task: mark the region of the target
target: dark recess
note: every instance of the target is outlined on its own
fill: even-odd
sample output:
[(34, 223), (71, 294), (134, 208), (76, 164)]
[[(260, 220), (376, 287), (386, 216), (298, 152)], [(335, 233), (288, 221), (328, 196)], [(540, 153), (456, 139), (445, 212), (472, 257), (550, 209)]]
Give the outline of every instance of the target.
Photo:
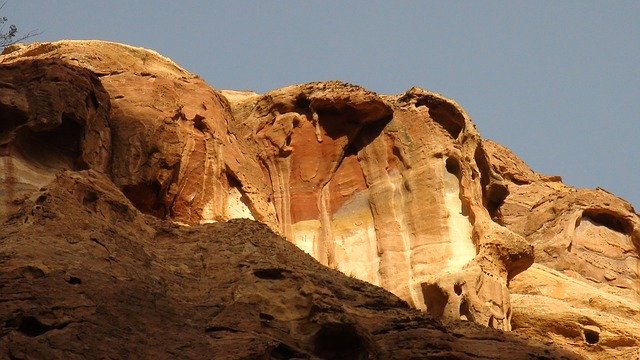
[(38, 164), (42, 164), (51, 167), (72, 170), (86, 170), (88, 167), (81, 155), (81, 140), (83, 136), (84, 127), (69, 117), (63, 115), (62, 124), (56, 128), (50, 131), (34, 131), (24, 128), (20, 133), (17, 143), (20, 152), (28, 159)]
[(451, 104), (445, 101), (428, 97), (424, 97), (417, 100), (415, 104), (416, 107), (425, 106), (428, 108), (429, 116), (445, 130), (446, 130), (453, 139), (457, 139), (460, 134), (464, 129), (465, 123), (463, 115)]
[(443, 291), (440, 287), (435, 284), (422, 284), (422, 287), (424, 298), (428, 313), (435, 318), (441, 318), (444, 312), (445, 307), (448, 301), (448, 294)]
[(268, 268), (266, 269), (262, 269), (254, 270), (254, 275), (259, 278), (263, 279), (274, 280), (280, 280), (285, 279), (285, 275), (286, 273), (290, 273), (290, 271), (286, 269), (276, 268)]
[(152, 215), (160, 218), (164, 218), (166, 214), (166, 209), (161, 200), (161, 187), (156, 181), (134, 185), (130, 185), (122, 187), (122, 191), (127, 198), (131, 201), (133, 205), (143, 213)]
[(49, 331), (66, 327), (69, 323), (65, 323), (53, 326), (44, 324), (34, 316), (22, 316), (22, 315), (17, 318), (12, 319), (7, 321), (5, 324), (6, 327), (11, 327), (16, 328), (21, 333), (29, 337), (35, 337), (43, 334)]
[(65, 281), (68, 283), (74, 285), (78, 285), (82, 283), (81, 279), (77, 277), (73, 276), (71, 276)]
[(584, 329), (583, 331), (585, 340), (587, 344), (594, 345), (598, 343), (599, 341), (599, 333), (596, 331), (589, 329)]
[(607, 227), (613, 230), (627, 235), (631, 234), (632, 230), (632, 225), (627, 221), (615, 215), (602, 210), (594, 209), (588, 209), (583, 211), (583, 218), (589, 219), (593, 222)]
[(482, 198), (484, 207), (486, 208), (492, 218), (496, 221), (500, 219), (500, 208), (509, 194), (509, 191), (507, 186), (501, 183), (491, 180), (491, 176), (490, 167), (484, 150), (481, 143), (476, 149), (474, 155), (474, 159), (480, 172), (480, 179), (483, 197)]
[(369, 358), (369, 352), (366, 347), (365, 341), (357, 332), (353, 324), (334, 323), (332, 324), (324, 324), (320, 330), (316, 334), (314, 338), (314, 353), (322, 359), (331, 360), (363, 360)]

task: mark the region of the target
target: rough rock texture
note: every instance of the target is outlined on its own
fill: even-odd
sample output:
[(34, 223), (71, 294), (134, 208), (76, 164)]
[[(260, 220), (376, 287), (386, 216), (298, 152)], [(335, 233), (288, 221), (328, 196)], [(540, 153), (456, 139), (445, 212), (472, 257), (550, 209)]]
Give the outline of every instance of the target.
[[(153, 51), (99, 41), (66, 41), (13, 47), (0, 56), (0, 220), (13, 224), (16, 233), (29, 230), (24, 206), (43, 211), (42, 188), (90, 182), (85, 188), (110, 189), (114, 201), (98, 202), (96, 195), (77, 195), (92, 211), (86, 217), (108, 217), (113, 235), (126, 231), (135, 261), (117, 273), (126, 278), (163, 278), (162, 286), (188, 286), (192, 288), (167, 293), (163, 301), (178, 302), (183, 312), (168, 321), (192, 317), (194, 298), (205, 297), (201, 285), (190, 285), (192, 268), (213, 262), (225, 269), (236, 265), (217, 256), (236, 252), (222, 249), (200, 253), (192, 245), (171, 249), (171, 241), (153, 234), (175, 231), (175, 247), (216, 229), (222, 233), (243, 227), (267, 234), (248, 221), (199, 227), (195, 224), (242, 218), (259, 220), (325, 265), (389, 290), (412, 306), (450, 323), (443, 331), (459, 326), (460, 319), (503, 330), (510, 330), (572, 349), (585, 356), (626, 356), (638, 348), (640, 293), (639, 270), (640, 219), (629, 204), (602, 190), (577, 190), (562, 184), (559, 178), (536, 174), (508, 150), (481, 138), (467, 114), (454, 101), (416, 87), (399, 96), (381, 96), (357, 86), (336, 81), (295, 85), (262, 94), (213, 90), (204, 81)], [(314, 323), (314, 313), (299, 309), (300, 297), (284, 290), (293, 283), (283, 281), (280, 288), (262, 288), (260, 284), (248, 283), (253, 310), (270, 301), (262, 292), (284, 291), (278, 317), (267, 311), (268, 316), (286, 320), (291, 337), (316, 338), (320, 328), (291, 322), (301, 317)], [(370, 332), (364, 339), (352, 338), (370, 353), (385, 358), (389, 349), (401, 349), (399, 337), (373, 341)], [(330, 339), (360, 337), (367, 326), (345, 317), (338, 327), (325, 330)], [(308, 344), (286, 345), (287, 352), (331, 358)], [(167, 264), (186, 271), (181, 279), (166, 280), (159, 272)], [(245, 336), (252, 345), (261, 342), (237, 329), (222, 324), (223, 332), (235, 339)], [(173, 227), (138, 215), (138, 210), (158, 218), (194, 226), (190, 228)], [(78, 237), (81, 230), (67, 226), (58, 239)], [(198, 284), (219, 273), (206, 273), (206, 267), (195, 275)], [(142, 252), (157, 260), (159, 267), (147, 267)], [(289, 279), (290, 272), (277, 271), (264, 276)], [(127, 227), (113, 219), (128, 213)], [(73, 251), (59, 257), (79, 262)], [(6, 323), (19, 330), (22, 319)], [(133, 306), (145, 306), (147, 299), (138, 299)], [(137, 210), (120, 198), (120, 190)], [(201, 258), (179, 258), (184, 256), (202, 253)], [(36, 317), (38, 326), (53, 328)], [(254, 324), (245, 329), (255, 335)], [(154, 287), (143, 280), (138, 286)], [(237, 241), (254, 237), (244, 234)]]
[(493, 217), (500, 223), (528, 239), (535, 249), (536, 264), (513, 280), (510, 285), (513, 310), (513, 326), (516, 331), (532, 337), (569, 345), (587, 355), (609, 358), (640, 358), (640, 218), (629, 204), (602, 189), (575, 189), (564, 185), (556, 178), (545, 177), (535, 173), (507, 149), (486, 140), (484, 146), (490, 156), (489, 161), (492, 171), (508, 189), (508, 195), (493, 207)]
[(541, 358), (576, 358), (570, 353), (508, 334), (467, 323), (444, 326), (382, 289), (324, 267), (262, 224), (248, 220), (184, 227), (142, 215), (104, 175), (90, 171), (60, 172), (47, 186), (35, 192), (4, 222), (0, 239), (1, 288), (0, 321), (0, 357), (9, 359), (159, 358), (204, 359), (349, 359), (500, 358), (505, 354), (514, 359)]

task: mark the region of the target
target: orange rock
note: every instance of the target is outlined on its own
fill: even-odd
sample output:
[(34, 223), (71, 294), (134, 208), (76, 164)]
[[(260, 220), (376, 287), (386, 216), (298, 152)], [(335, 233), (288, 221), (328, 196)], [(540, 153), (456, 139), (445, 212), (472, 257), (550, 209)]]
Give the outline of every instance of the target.
[[(264, 94), (210, 88), (204, 81), (153, 51), (100, 41), (64, 41), (12, 48), (0, 57), (2, 82), (15, 85), (0, 88), (0, 113), (19, 120), (2, 125), (3, 214), (14, 213), (18, 205), (61, 170), (93, 169), (106, 174), (139, 210), (160, 218), (191, 225), (243, 217), (263, 222), (323, 264), (387, 289), (415, 307), (454, 324), (460, 318), (503, 330), (511, 330), (513, 317), (516, 331), (540, 338), (553, 319), (550, 310), (565, 327), (554, 333), (560, 342), (587, 355), (623, 354), (613, 346), (637, 346), (624, 335), (594, 348), (594, 341), (617, 329), (611, 322), (597, 321), (588, 314), (617, 314), (602, 304), (620, 303), (607, 295), (628, 299), (630, 319), (623, 327), (632, 335), (640, 328), (635, 312), (640, 303), (639, 267), (640, 219), (630, 205), (603, 190), (574, 189), (562, 184), (560, 178), (538, 175), (506, 148), (481, 138), (470, 118), (455, 101), (417, 87), (397, 96), (384, 96), (338, 81), (293, 85)], [(73, 152), (61, 148), (55, 161), (43, 155), (34, 162), (26, 158), (27, 148), (18, 140), (22, 122), (38, 133), (66, 133)], [(34, 74), (17, 80), (14, 69), (40, 66), (50, 80), (40, 98), (54, 105), (27, 106), (35, 91), (18, 89), (16, 82), (33, 82)], [(601, 295), (591, 303), (565, 296), (565, 286)], [(79, 88), (67, 102), (59, 97), (67, 85)], [(576, 313), (553, 305), (557, 302), (584, 307)], [(73, 129), (66, 127), (64, 117), (73, 114)], [(566, 323), (577, 313), (589, 320)], [(62, 84), (53, 80), (64, 73)]]

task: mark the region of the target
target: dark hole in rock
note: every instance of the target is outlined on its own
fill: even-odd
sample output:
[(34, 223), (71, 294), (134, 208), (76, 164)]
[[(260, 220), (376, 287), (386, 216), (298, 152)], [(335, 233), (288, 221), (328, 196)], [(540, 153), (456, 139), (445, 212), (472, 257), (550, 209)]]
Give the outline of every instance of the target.
[(480, 173), (480, 180), (482, 188), (482, 195), (483, 204), (488, 211), (491, 217), (495, 221), (499, 221), (500, 217), (500, 208), (509, 194), (509, 191), (507, 186), (494, 180), (492, 181), (490, 173), (490, 167), (484, 150), (480, 144), (476, 149), (474, 155), (474, 159)]
[(352, 138), (348, 146), (345, 150), (345, 157), (350, 155), (354, 155), (358, 154), (361, 150), (370, 144), (379, 137), (382, 132), (387, 125), (392, 120), (392, 116), (388, 116), (372, 123), (369, 123), (364, 126), (360, 127), (360, 129)]
[(4, 142), (8, 139), (15, 128), (27, 122), (27, 118), (26, 114), (22, 112), (15, 108), (5, 104), (0, 103), (0, 119), (3, 119), (0, 122), (0, 142)]
[(52, 326), (44, 324), (34, 316), (21, 316), (21, 317), (10, 322), (15, 326), (16, 322), (18, 331), (27, 336), (31, 337), (35, 337), (43, 334), (49, 331), (56, 329), (61, 329), (67, 326), (69, 323), (64, 323), (56, 326)]
[(583, 331), (585, 340), (588, 344), (593, 345), (597, 344), (599, 341), (599, 334), (597, 331), (590, 329), (586, 329), (586, 327)]
[(133, 185), (129, 185), (122, 188), (124, 194), (132, 203), (137, 209), (144, 213), (152, 215), (157, 217), (162, 218), (166, 215), (166, 209), (161, 200), (160, 191), (161, 193), (161, 187), (156, 181)]
[(43, 324), (36, 318), (31, 316), (27, 316), (22, 318), (20, 322), (18, 327), (18, 331), (30, 337), (38, 336), (50, 330), (50, 327)]
[(457, 139), (459, 135), (464, 129), (465, 123), (463, 115), (451, 104), (447, 102), (429, 97), (424, 97), (417, 100), (415, 105), (416, 107), (425, 106), (428, 108), (429, 116), (438, 124), (447, 131), (452, 138)]
[(632, 231), (632, 225), (628, 222), (624, 220), (614, 214), (609, 213), (595, 209), (588, 209), (583, 211), (582, 217), (588, 219), (592, 222), (605, 226), (615, 231), (625, 234), (630, 234)]
[(209, 130), (207, 125), (204, 120), (206, 119), (200, 115), (195, 115), (195, 117), (193, 121), (194, 123), (194, 128), (203, 133), (208, 132)]
[(422, 283), (422, 289), (423, 295), (427, 309), (427, 312), (432, 316), (436, 318), (442, 318), (444, 311), (446, 305), (448, 301), (448, 294), (441, 289), (438, 285), (434, 284), (428, 284)]
[(337, 324), (324, 324), (314, 337), (314, 353), (320, 358), (329, 360), (336, 359), (353, 360), (369, 359), (369, 352), (366, 347), (364, 339), (360, 336), (355, 328), (352, 324)]
[(88, 207), (94, 204), (98, 199), (98, 197), (96, 193), (92, 191), (91, 191), (84, 194), (82, 202), (85, 207)]
[(460, 178), (461, 174), (461, 168), (459, 162), (454, 158), (448, 158), (445, 163), (446, 169), (450, 174), (456, 175), (456, 177)]
[(262, 313), (259, 313), (259, 317), (261, 320), (268, 321), (274, 320), (274, 316), (270, 315), (271, 314), (264, 313), (260, 312)]
[(205, 333), (218, 332), (227, 332), (236, 333), (239, 331), (238, 330), (231, 328), (223, 326), (210, 326), (212, 327), (208, 327), (205, 329)]
[(492, 218), (500, 218), (500, 208), (503, 204), (509, 193), (508, 187), (503, 184), (493, 183), (488, 186), (486, 193), (485, 205), (488, 211)]
[(77, 277), (73, 276), (70, 276), (70, 277), (66, 279), (66, 282), (73, 285), (77, 285), (82, 283), (81, 279)]
[(466, 300), (462, 300), (460, 304), (460, 319), (463, 320), (473, 321), (473, 317), (469, 308), (468, 303)]
[(407, 164), (407, 162), (402, 152), (398, 146), (394, 145), (392, 149), (392, 153), (398, 161), (399, 162), (402, 164)]
[(259, 278), (263, 279), (274, 280), (280, 280), (285, 279), (285, 273), (289, 273), (290, 271), (286, 269), (278, 268), (269, 268), (265, 269), (262, 269), (254, 270), (254, 275)]
[(17, 140), (16, 144), (22, 154), (30, 161), (48, 167), (71, 170), (84, 170), (88, 168), (81, 155), (81, 141), (84, 130), (83, 126), (79, 124), (70, 117), (63, 116), (61, 125), (50, 131), (32, 131), (28, 129), (22, 130)]
[(461, 295), (462, 293), (462, 288), (461, 284), (454, 284), (454, 291), (457, 295)]
[(294, 105), (296, 109), (301, 111), (302, 112), (309, 108), (311, 104), (309, 99), (304, 94), (300, 94), (296, 97)]
[(289, 346), (282, 343), (280, 343), (270, 351), (270, 359), (278, 360), (299, 359), (307, 359), (310, 357), (305, 354)]
[(41, 205), (46, 201), (47, 197), (46, 195), (40, 195), (36, 200), (36, 202), (35, 202), (37, 205)]

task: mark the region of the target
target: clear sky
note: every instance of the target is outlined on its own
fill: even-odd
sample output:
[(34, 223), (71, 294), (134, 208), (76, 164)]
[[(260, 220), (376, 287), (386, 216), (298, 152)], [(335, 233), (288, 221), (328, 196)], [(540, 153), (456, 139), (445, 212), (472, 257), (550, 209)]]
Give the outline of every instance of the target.
[(261, 92), (295, 83), (336, 79), (357, 84), (383, 94), (399, 94), (414, 85), (438, 92), (459, 102), (474, 120), (481, 134), (510, 148), (535, 170), (550, 175), (561, 175), (565, 183), (579, 187), (602, 187), (630, 201), (640, 212), (640, 0), (520, 1), (264, 1), (38, 0), (7, 0), (3, 14), (22, 31), (37, 29), (44, 32), (34, 41), (69, 39), (104, 39), (154, 49), (201, 76), (215, 88), (250, 90)]

